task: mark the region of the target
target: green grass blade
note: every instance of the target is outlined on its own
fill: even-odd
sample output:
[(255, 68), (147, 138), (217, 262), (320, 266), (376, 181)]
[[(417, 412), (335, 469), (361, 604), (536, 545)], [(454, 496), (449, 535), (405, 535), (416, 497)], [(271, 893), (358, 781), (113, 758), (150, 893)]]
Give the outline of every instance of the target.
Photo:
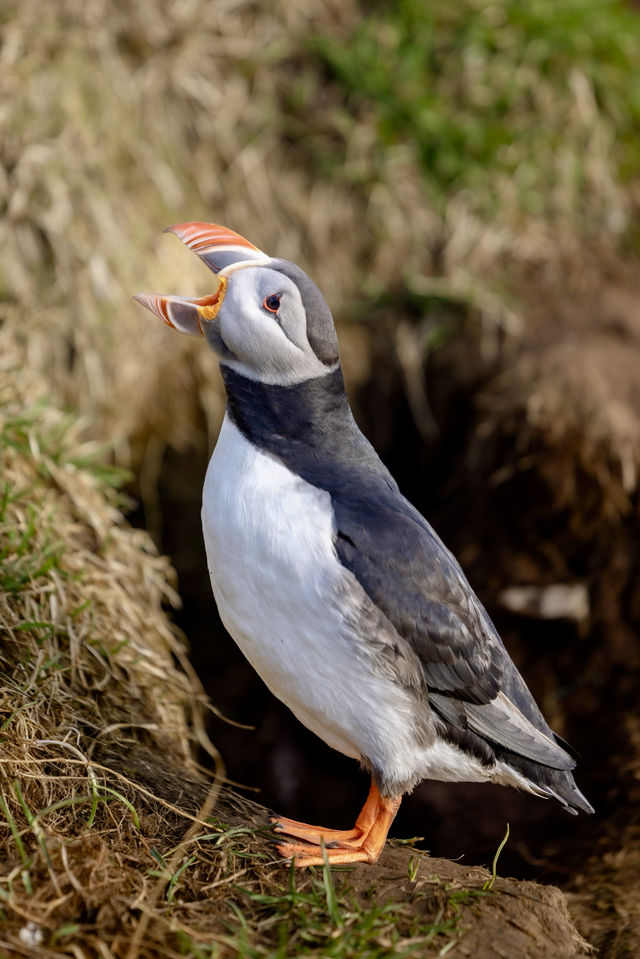
[(483, 885), (483, 891), (489, 891), (492, 889), (497, 876), (497, 863), (501, 852), (508, 840), (510, 832), (509, 824), (507, 823), (505, 835), (497, 849), (493, 861), (491, 878), (486, 881)]

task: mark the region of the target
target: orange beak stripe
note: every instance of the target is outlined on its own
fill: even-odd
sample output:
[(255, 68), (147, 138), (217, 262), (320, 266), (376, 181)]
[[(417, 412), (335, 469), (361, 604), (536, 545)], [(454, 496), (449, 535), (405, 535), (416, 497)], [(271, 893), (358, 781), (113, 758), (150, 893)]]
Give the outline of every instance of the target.
[(170, 232), (176, 235), (191, 249), (198, 254), (202, 254), (219, 247), (242, 247), (263, 255), (259, 249), (239, 234), (223, 226), (198, 221), (179, 224), (166, 228), (165, 232)]
[(218, 276), (219, 285), (215, 293), (198, 298), (189, 298), (170, 295), (138, 294), (133, 298), (163, 320), (165, 324), (178, 331), (192, 335), (204, 335), (203, 322), (214, 320), (218, 315), (227, 287), (228, 280), (226, 276)]

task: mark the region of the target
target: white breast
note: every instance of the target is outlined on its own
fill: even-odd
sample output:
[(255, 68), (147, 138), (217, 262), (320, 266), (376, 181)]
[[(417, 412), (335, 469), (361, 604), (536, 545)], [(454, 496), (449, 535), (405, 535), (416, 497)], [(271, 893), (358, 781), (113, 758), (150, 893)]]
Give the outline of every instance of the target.
[(222, 620), (237, 644), (273, 693), (287, 704), (301, 721), (333, 747), (354, 758), (366, 757), (379, 768), (396, 768), (399, 777), (415, 767), (415, 696), (376, 667), (365, 637), (354, 631), (353, 604), (367, 599), (353, 577), (340, 564), (335, 553), (333, 512), (329, 494), (306, 483), (275, 459), (255, 449), (226, 416), (207, 474), (203, 502), (203, 526), (212, 587)]

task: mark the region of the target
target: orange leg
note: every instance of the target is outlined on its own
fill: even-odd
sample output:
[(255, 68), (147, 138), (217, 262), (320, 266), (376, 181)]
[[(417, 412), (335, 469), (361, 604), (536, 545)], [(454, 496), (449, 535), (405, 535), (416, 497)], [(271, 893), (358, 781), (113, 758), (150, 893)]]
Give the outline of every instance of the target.
[(352, 830), (336, 830), (316, 827), (286, 819), (272, 820), (276, 823), (275, 831), (297, 840), (297, 842), (281, 842), (276, 847), (283, 858), (295, 858), (295, 866), (300, 867), (323, 864), (324, 860), (320, 846), (324, 845), (328, 861), (333, 864), (342, 864), (362, 861), (372, 863), (377, 860), (384, 846), (391, 825), (401, 802), (401, 797), (387, 798), (381, 796), (373, 780), (370, 792)]

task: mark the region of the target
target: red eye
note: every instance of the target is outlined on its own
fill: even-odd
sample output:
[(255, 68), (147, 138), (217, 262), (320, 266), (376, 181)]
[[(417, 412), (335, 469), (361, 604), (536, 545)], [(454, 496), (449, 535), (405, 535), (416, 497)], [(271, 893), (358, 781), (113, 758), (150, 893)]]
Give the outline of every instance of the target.
[(277, 313), (280, 306), (280, 295), (269, 295), (264, 299), (262, 304), (263, 308), (272, 313)]

